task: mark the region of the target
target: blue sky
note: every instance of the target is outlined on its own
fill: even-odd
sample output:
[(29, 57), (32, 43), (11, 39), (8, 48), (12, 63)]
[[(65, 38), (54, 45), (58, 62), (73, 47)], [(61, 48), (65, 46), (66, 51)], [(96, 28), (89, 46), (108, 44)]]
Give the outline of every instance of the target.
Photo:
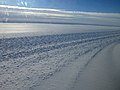
[[(10, 23), (14, 22), (15, 23), (37, 23), (42, 24), (40, 23), (47, 24), (57, 24), (64, 25), (58, 30), (63, 30), (64, 32), (64, 29), (68, 30), (72, 30), (72, 31), (76, 30), (80, 31), (78, 30), (120, 30), (120, 9), (119, 0), (96, 0), (55, 0), (14, 0), (0, 0), (0, 23)], [(60, 28), (58, 26), (60, 25), (55, 25), (56, 28)], [(49, 30), (49, 28), (44, 29), (44, 27), (42, 28), (45, 30)], [(71, 27), (66, 27), (69, 25)], [(53, 26), (52, 28), (54, 28)], [(1, 29), (0, 31), (1, 33)]]
[(114, 13), (112, 12), (120, 13), (120, 0), (1, 0), (0, 3), (0, 4), (11, 5), (24, 6), (29, 7), (40, 8), (44, 8), (59, 9), (65, 10), (78, 11), (93, 12), (110, 12)]

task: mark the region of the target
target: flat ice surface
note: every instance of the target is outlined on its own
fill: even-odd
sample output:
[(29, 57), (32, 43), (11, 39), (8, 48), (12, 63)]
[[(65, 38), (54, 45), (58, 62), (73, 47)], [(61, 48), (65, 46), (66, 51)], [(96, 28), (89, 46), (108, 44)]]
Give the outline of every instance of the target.
[(120, 27), (113, 27), (105, 26), (85, 25), (71, 25), (55, 24), (41, 24), (37, 23), (39, 24), (35, 23), (37, 24), (27, 23), (28, 24), (24, 23), (0, 23), (0, 38), (8, 38), (15, 37), (30, 36), (34, 36), (47, 35), (60, 34), (75, 33), (87, 32), (102, 31), (106, 31), (104, 30), (108, 31), (106, 30), (110, 31), (115, 30), (113, 31), (117, 30), (120, 30)]
[(78, 75), (78, 77), (77, 77), (72, 89), (70, 90), (120, 90), (120, 84), (119, 86), (120, 82), (120, 44), (113, 44), (115, 45), (111, 45), (106, 48), (100, 52), (100, 53), (96, 55), (83, 72)]

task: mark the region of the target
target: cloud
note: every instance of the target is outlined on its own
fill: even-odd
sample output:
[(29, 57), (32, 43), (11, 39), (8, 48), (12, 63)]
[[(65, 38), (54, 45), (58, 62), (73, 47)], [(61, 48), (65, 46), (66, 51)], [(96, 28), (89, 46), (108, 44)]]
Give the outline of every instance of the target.
[(87, 25), (104, 26), (120, 27), (119, 25), (120, 21), (120, 13), (105, 13), (89, 12), (72, 11), (59, 10), (55, 9), (36, 8), (34, 8), (20, 7), (16, 6), (0, 5), (0, 22), (4, 22), (11, 23), (13, 22), (18, 23), (45, 23), (50, 24), (48, 23), (59, 24), (63, 24), (80, 25)]

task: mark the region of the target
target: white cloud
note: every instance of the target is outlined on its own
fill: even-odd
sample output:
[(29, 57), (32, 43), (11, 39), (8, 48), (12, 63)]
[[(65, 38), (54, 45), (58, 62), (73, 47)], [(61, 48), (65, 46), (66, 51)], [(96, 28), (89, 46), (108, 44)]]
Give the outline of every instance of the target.
[(120, 20), (120, 13), (105, 13), (89, 12), (72, 11), (59, 10), (55, 9), (36, 8), (34, 8), (20, 7), (16, 6), (0, 5), (0, 22), (39, 22), (43, 23), (41, 22), (54, 23), (60, 23), (64, 24), (64, 23), (68, 24), (72, 23), (70, 24), (83, 24), (88, 25), (86, 24), (93, 25), (91, 24), (96, 25), (104, 25), (119, 26)]

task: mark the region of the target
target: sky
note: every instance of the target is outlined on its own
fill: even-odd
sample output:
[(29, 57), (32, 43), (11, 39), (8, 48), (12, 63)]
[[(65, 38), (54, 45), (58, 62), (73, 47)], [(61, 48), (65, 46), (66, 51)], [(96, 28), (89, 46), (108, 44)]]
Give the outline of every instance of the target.
[(101, 12), (116, 13), (120, 13), (120, 0), (1, 0), (0, 3), (0, 4), (5, 5), (23, 6), (26, 7), (39, 8), (43, 8), (58, 9), (64, 10), (77, 11), (93, 12)]
[(86, 25), (103, 26), (109, 26), (120, 27), (120, 13), (106, 13), (94, 12), (72, 11), (63, 10), (55, 9), (38, 8), (19, 7), (17, 6), (1, 5), (0, 6), (0, 22), (11, 22), (28, 23), (44, 23), (49, 24), (47, 23), (58, 24), (63, 24), (80, 25)]
[[(115, 28), (113, 29), (118, 28), (116, 29), (120, 30), (120, 4), (119, 6), (120, 0), (0, 0), (0, 23), (30, 23), (49, 24), (57, 24), (54, 26), (58, 26), (58, 24), (65, 26), (61, 28), (65, 29), (69, 24), (70, 28), (69, 29), (76, 25), (80, 28), (77, 29), (81, 29), (81, 26), (85, 26), (86, 30), (91, 28), (86, 28), (88, 26), (92, 26), (97, 27), (94, 29), (98, 29), (96, 28), (101, 27), (101, 29), (105, 29), (105, 27), (109, 27), (109, 30)], [(49, 29), (48, 27), (47, 29)]]

